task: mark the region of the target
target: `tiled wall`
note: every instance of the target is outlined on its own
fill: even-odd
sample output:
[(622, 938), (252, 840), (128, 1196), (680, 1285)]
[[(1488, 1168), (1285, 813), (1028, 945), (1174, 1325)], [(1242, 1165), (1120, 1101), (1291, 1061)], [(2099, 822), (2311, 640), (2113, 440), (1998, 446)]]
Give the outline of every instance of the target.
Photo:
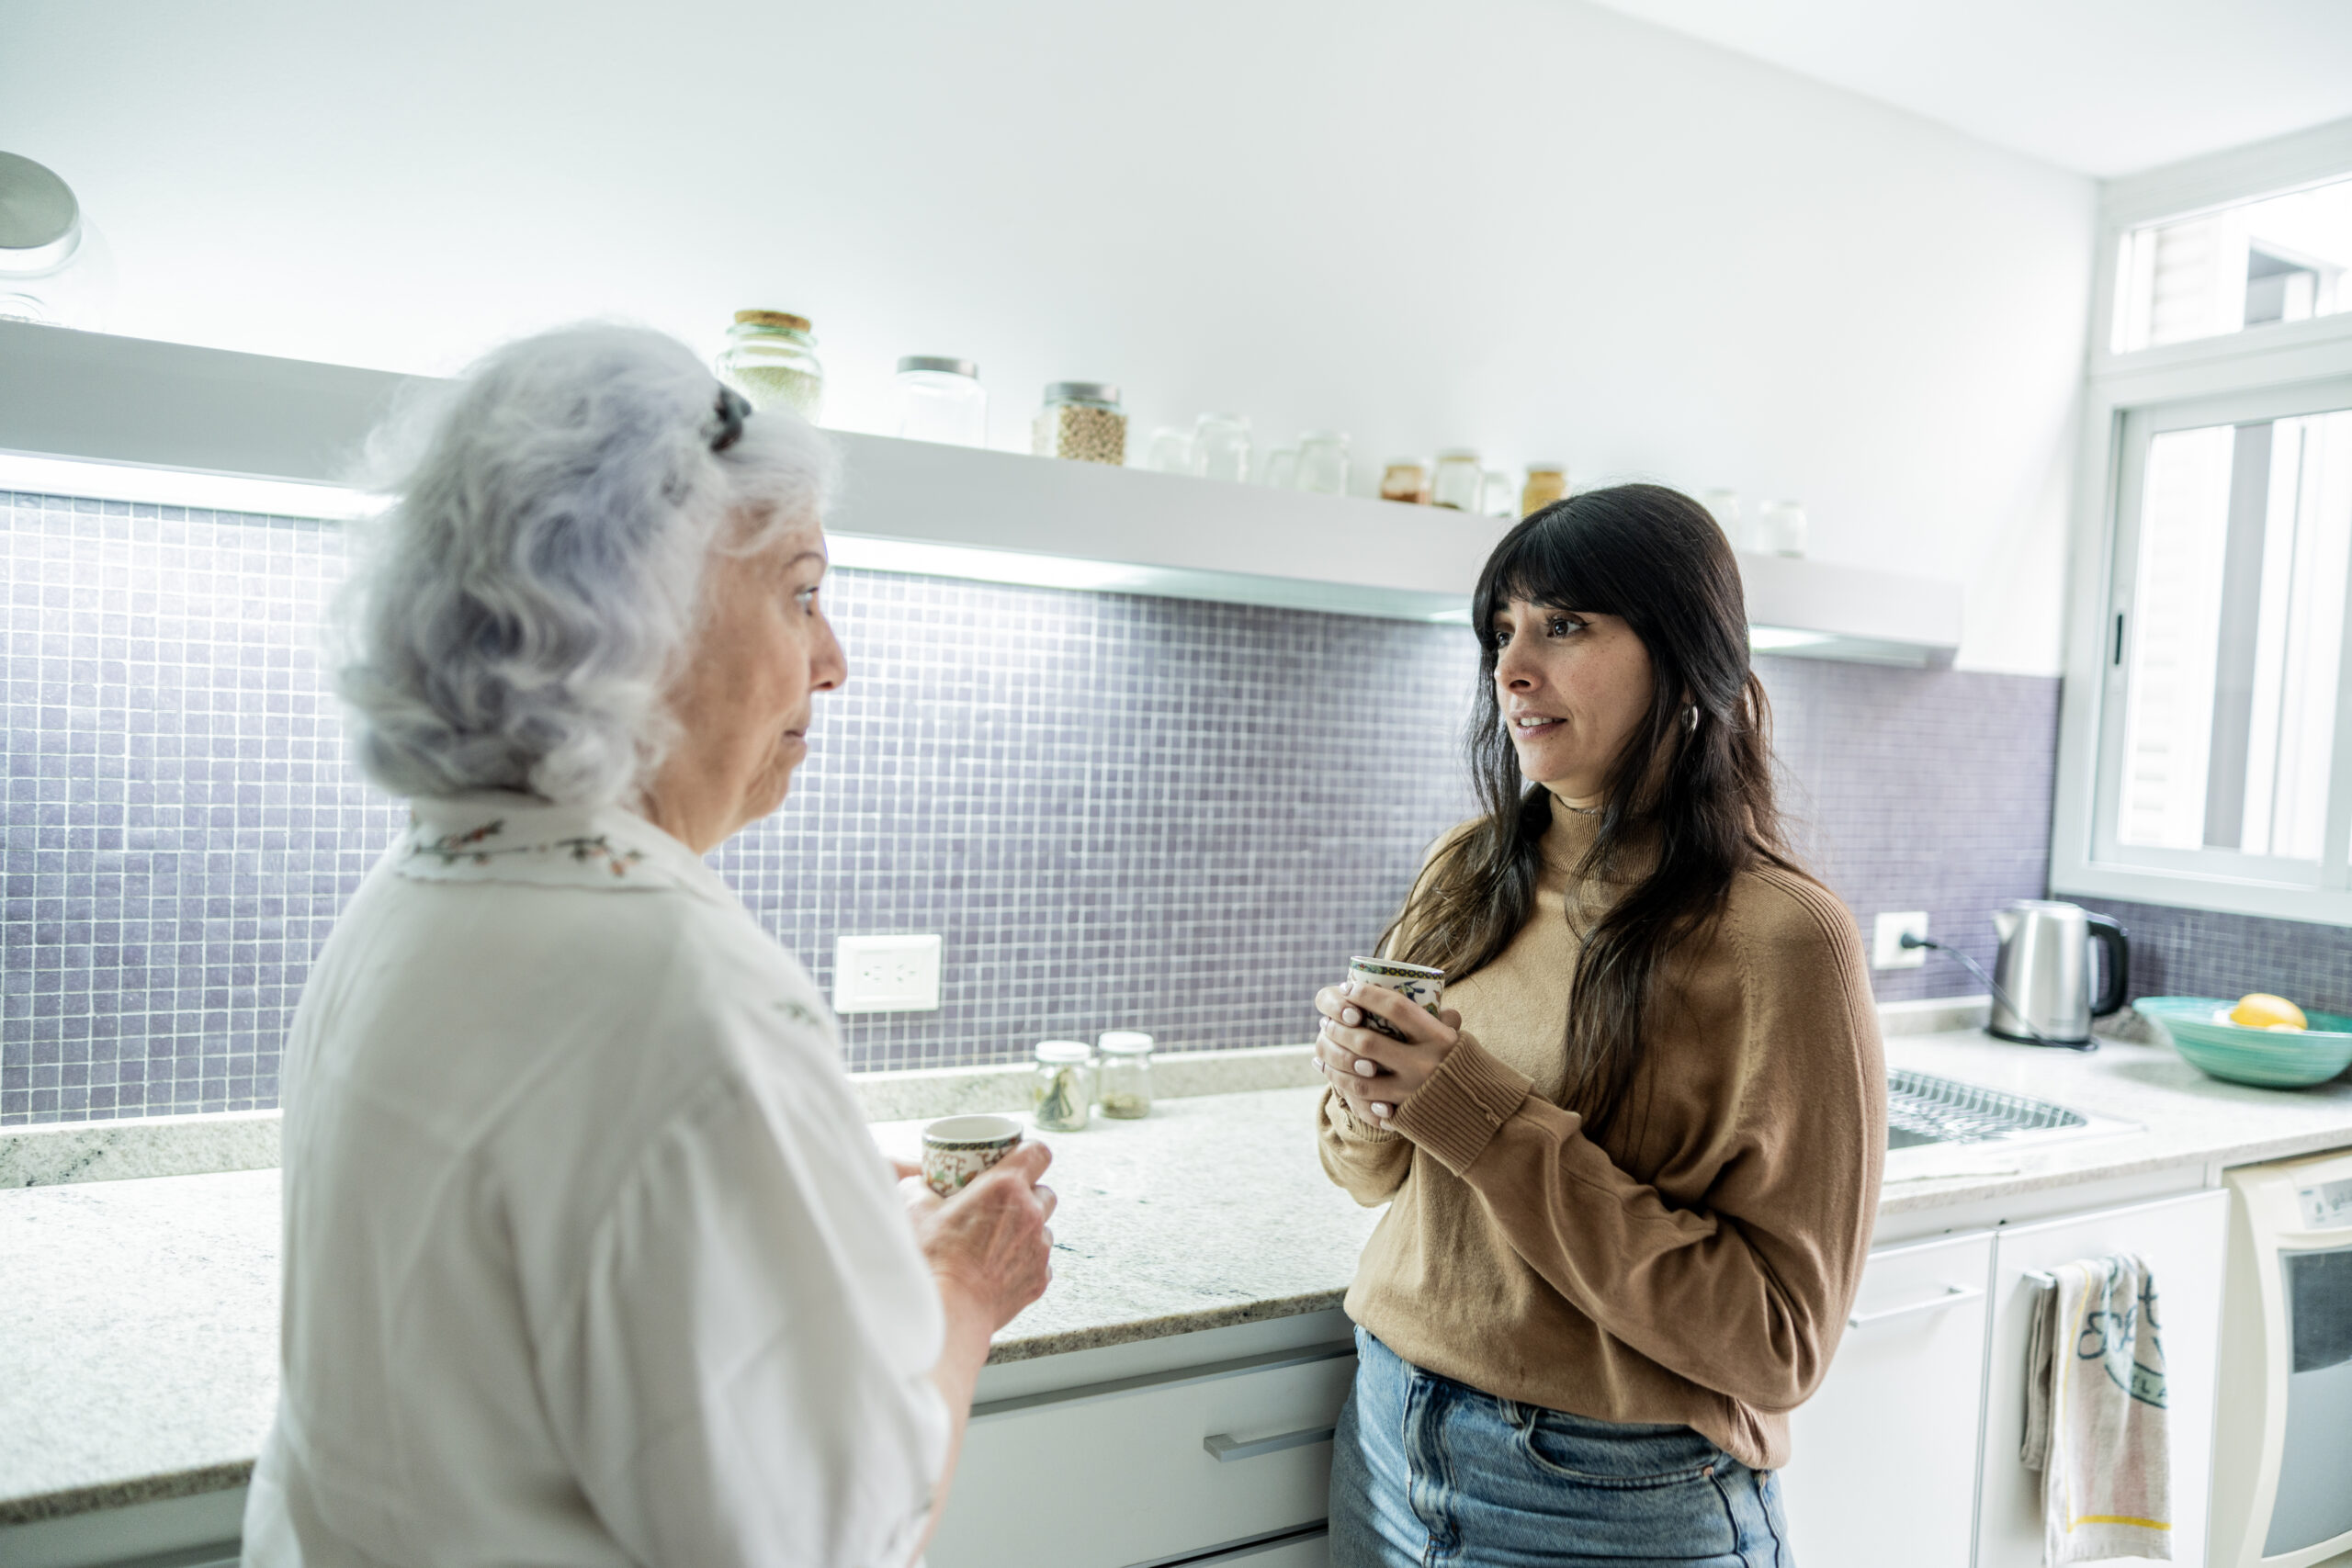
[[(784, 812), (719, 852), (719, 866), (826, 984), (839, 932), (939, 931), (947, 938), (944, 1010), (845, 1021), (854, 1067), (1011, 1060), (1041, 1037), (1136, 1025), (1178, 1048), (1260, 1044), (1305, 1037), (1307, 995), (1376, 934), (1427, 840), (1464, 810), (1455, 744), (1473, 656), (1464, 630), (1262, 609), (842, 571), (828, 593), (854, 670), (849, 688), (820, 701), (814, 750)], [(5, 857), (0, 863), (0, 1124), (271, 1105), (279, 1044), (311, 954), (397, 821), (397, 809), (349, 774), (318, 670), (317, 630), (343, 558), (337, 525), (0, 494), (0, 600), (6, 604)], [(2056, 682), (1965, 673), (1892, 671), (1767, 659), (1801, 841), (1865, 922), (1880, 908), (1928, 909), (1937, 931), (1989, 957), (1991, 908), (2042, 886)], [(1883, 997), (1959, 993), (1973, 987), (1943, 959), (1880, 976)]]
[(2235, 998), (2253, 991), (2267, 991), (2324, 1010), (2352, 1015), (2352, 928), (2087, 897), (2075, 900), (2113, 917), (2127, 929), (2131, 950), (2131, 996), (2183, 995)]

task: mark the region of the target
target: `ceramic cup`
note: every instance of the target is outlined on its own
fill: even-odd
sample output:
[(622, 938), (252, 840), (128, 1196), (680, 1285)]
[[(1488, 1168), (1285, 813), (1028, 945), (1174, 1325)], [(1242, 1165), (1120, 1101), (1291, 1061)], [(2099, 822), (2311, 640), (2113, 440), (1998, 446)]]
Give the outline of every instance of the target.
[(951, 1196), (1008, 1155), (1022, 1142), (1022, 1130), (1018, 1122), (1004, 1116), (976, 1114), (949, 1117), (928, 1123), (922, 1133), (922, 1168), (926, 1184), (943, 1197)]
[[(1349, 981), (1379, 986), (1397, 991), (1435, 1016), (1439, 1010), (1445, 974), (1442, 969), (1368, 957), (1354, 957), (1350, 960), (1347, 976)], [(1392, 1038), (1402, 1040), (1404, 1035), (1374, 1013), (1363, 1011), (1364, 1026)]]

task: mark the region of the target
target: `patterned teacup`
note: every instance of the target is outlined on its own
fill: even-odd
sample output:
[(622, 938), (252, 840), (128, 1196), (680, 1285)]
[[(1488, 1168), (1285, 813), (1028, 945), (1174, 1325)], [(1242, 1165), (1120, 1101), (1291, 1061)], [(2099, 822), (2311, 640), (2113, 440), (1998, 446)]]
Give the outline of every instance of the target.
[(1011, 1119), (997, 1115), (974, 1114), (950, 1117), (931, 1122), (922, 1132), (922, 1169), (927, 1186), (943, 1197), (950, 1197), (1012, 1151), (1023, 1141), (1021, 1125)]
[[(1351, 981), (1378, 986), (1396, 991), (1435, 1016), (1439, 1010), (1446, 974), (1442, 969), (1370, 957), (1355, 957), (1351, 959), (1346, 977)], [(1399, 1041), (1405, 1038), (1395, 1027), (1369, 1010), (1363, 1011), (1363, 1026)]]

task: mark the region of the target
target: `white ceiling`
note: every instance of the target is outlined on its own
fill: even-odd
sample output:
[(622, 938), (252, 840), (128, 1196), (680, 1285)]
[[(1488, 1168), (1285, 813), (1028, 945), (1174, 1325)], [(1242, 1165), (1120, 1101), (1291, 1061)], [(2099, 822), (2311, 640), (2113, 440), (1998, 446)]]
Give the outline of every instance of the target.
[(2352, 116), (2352, 0), (1597, 0), (1602, 6), (1922, 115), (1985, 140), (2081, 173), (2103, 177), (2127, 174)]

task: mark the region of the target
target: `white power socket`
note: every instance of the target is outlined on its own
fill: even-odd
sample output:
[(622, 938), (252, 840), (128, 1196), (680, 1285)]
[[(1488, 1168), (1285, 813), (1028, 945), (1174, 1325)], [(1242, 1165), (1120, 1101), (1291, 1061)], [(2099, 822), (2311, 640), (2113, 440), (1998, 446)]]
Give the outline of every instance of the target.
[(1875, 917), (1871, 961), (1874, 970), (1916, 967), (1925, 964), (1928, 950), (1917, 947), (1905, 948), (1901, 943), (1902, 937), (1907, 934), (1925, 939), (1928, 934), (1928, 915), (1925, 912), (1882, 912)]
[(837, 1014), (933, 1010), (940, 1009), (942, 936), (932, 934), (842, 935), (837, 941), (832, 1008)]

